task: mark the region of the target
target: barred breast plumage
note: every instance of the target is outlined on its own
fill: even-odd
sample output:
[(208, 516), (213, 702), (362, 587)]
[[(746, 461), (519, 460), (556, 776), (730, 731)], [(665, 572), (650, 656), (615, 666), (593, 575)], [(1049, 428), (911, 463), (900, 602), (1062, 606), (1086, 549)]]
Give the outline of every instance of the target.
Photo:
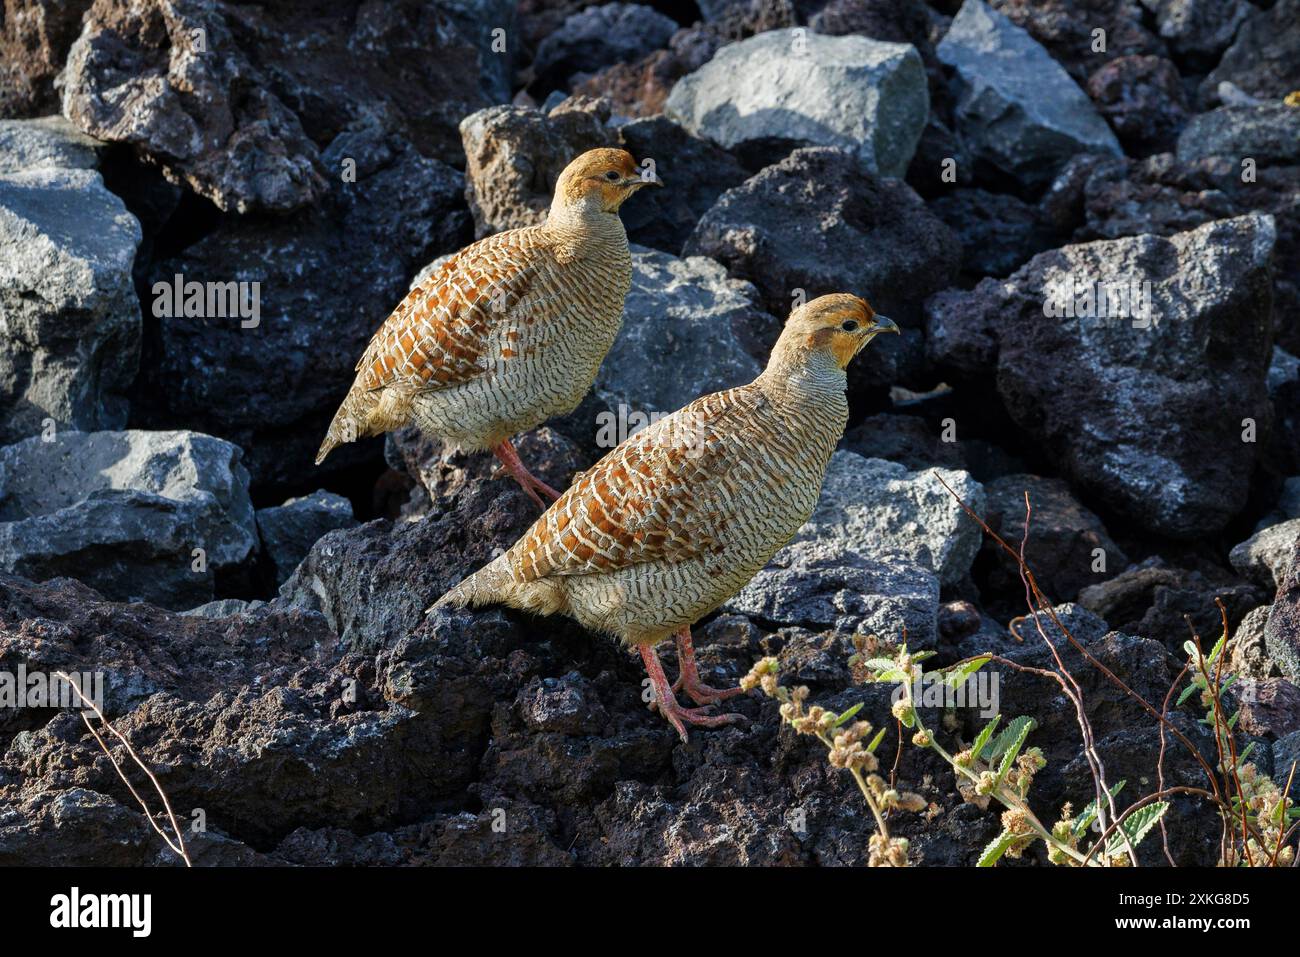
[(510, 444), (510, 436), (577, 408), (621, 326), (623, 301), (631, 282), (631, 257), (618, 209), (633, 192), (656, 179), (644, 178), (631, 156), (622, 150), (602, 149), (585, 153), (568, 166), (560, 178), (546, 223), (487, 237), (450, 258), (404, 299), (378, 330), (359, 361), (355, 381), (334, 418), (317, 457), (317, 464), (337, 445), (412, 423), (466, 450), (493, 449), (529, 494), (559, 495), (526, 471)]
[(678, 705), (662, 674), (653, 645), (676, 633), (683, 673), (680, 683), (701, 704), (727, 695), (699, 683), (688, 627), (738, 592), (796, 532), (814, 510), (827, 464), (848, 420), (845, 367), (876, 333), (898, 329), (857, 297), (836, 294), (812, 301), (791, 315), (764, 372), (751, 384), (703, 397), (627, 439), (580, 478), (512, 548), (443, 597), (438, 605), (478, 605), (498, 602), (543, 614), (564, 612), (586, 626), (639, 647), (655, 687), (658, 706), (685, 736), (681, 721), (709, 724), (722, 720)]

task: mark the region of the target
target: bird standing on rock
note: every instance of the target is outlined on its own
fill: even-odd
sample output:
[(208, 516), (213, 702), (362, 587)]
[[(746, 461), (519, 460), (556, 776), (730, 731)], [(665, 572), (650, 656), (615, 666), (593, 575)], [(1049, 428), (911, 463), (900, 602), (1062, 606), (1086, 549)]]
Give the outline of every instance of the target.
[[(751, 384), (704, 396), (628, 438), (583, 474), (531, 527), (514, 546), (444, 595), (434, 606), (479, 606), (498, 603), (541, 614), (565, 613), (592, 630), (612, 635), (638, 648), (655, 691), (655, 705), (686, 741), (685, 723), (712, 727), (743, 720), (738, 714), (711, 715), (708, 708), (683, 708), (673, 693), (682, 689), (699, 705), (713, 705), (741, 689), (716, 690), (700, 682), (689, 626), (736, 594), (789, 540), (813, 512), (829, 460), (848, 422), (846, 367), (875, 334), (899, 331), (893, 321), (875, 314), (866, 301), (844, 293), (817, 298), (792, 312), (764, 370)], [(670, 687), (654, 646), (675, 634), (681, 675)]]
[(625, 200), (646, 184), (661, 185), (656, 178), (644, 176), (631, 155), (620, 149), (589, 150), (570, 163), (559, 177), (546, 222), (489, 236), (454, 255), (402, 301), (375, 334), (358, 363), (356, 380), (334, 417), (315, 460), (318, 465), (335, 446), (410, 424), (468, 451), (491, 449), (528, 495), (545, 508), (539, 493), (558, 499), (559, 493), (532, 475), (517, 456), (510, 437), (578, 407), (621, 327), (623, 303), (631, 282), (631, 256), (619, 209)]

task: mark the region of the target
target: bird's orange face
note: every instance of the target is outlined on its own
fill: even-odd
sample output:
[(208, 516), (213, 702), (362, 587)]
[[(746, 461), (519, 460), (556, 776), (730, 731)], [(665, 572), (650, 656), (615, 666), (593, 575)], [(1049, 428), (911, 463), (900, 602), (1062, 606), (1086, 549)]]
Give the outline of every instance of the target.
[(846, 368), (850, 362), (875, 335), (886, 332), (899, 333), (898, 327), (892, 320), (877, 314), (865, 300), (850, 294), (832, 294), (814, 299), (792, 313), (786, 328), (803, 337), (805, 346), (811, 351), (825, 351), (832, 354), (840, 368)]
[(629, 153), (621, 149), (603, 148), (589, 151), (579, 156), (568, 165), (557, 182), (557, 191), (563, 194), (567, 203), (594, 202), (603, 212), (617, 212), (625, 200), (640, 188), (649, 185), (662, 185), (656, 176), (640, 168)]

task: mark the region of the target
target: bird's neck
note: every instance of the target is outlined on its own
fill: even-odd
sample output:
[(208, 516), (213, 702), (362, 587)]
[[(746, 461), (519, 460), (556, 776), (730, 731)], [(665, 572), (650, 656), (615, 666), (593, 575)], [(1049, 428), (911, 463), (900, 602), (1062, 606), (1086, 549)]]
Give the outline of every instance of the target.
[(767, 366), (755, 383), (794, 428), (810, 427), (819, 432), (833, 432), (836, 443), (848, 421), (847, 388), (847, 374), (832, 355), (824, 351), (777, 348)]

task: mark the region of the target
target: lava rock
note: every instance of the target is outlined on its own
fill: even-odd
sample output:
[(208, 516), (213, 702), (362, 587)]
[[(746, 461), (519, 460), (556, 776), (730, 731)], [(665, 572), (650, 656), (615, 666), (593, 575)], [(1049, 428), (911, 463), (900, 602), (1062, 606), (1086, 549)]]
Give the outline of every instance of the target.
[[(1142, 11), (1136, 0), (990, 0), (990, 6), (1027, 32), (1051, 54), (1081, 87), (1099, 65), (1116, 58), (1133, 55), (1166, 55), (1164, 43), (1143, 25)], [(1104, 49), (1097, 50), (1097, 30), (1105, 31)]]
[(1154, 56), (1128, 56), (1112, 60), (1098, 68), (1089, 78), (1086, 89), (1102, 117), (1109, 122), (1124, 146), (1138, 156), (1171, 149), (1187, 122), (1188, 107), (1181, 79), (1174, 64), (1165, 58)]
[(933, 648), (938, 639), (939, 582), (932, 572), (915, 561), (899, 556), (886, 561), (856, 552), (849, 542), (801, 538), (784, 548), (723, 608), (769, 625), (796, 625), (816, 631), (831, 629), (839, 632), (873, 634), (890, 641), (902, 641), (905, 633), (908, 646), (917, 650)]
[(1277, 667), (1268, 656), (1265, 635), (1271, 605), (1261, 605), (1246, 614), (1233, 632), (1226, 667), (1229, 674), (1237, 674), (1244, 678), (1264, 678), (1272, 676)]
[(986, 504), (984, 489), (965, 472), (933, 468), (911, 473), (899, 463), (867, 458), (842, 450), (833, 454), (823, 484), (822, 494), (812, 515), (793, 540), (826, 538), (847, 543), (854, 551), (886, 561), (889, 555), (901, 555), (932, 572), (944, 586), (957, 584), (967, 575), (980, 545), (981, 531), (977, 523), (962, 510), (959, 500), (981, 515)]
[(1228, 156), (1238, 168), (1243, 157), (1253, 159), (1259, 165), (1300, 165), (1300, 107), (1287, 106), (1280, 103), (1264, 103), (1251, 106), (1225, 106), (1193, 117), (1178, 140), (1177, 153), (1180, 162), (1189, 163), (1211, 156)]
[(1265, 644), (1269, 655), (1285, 676), (1294, 681), (1300, 681), (1300, 540), (1297, 540), (1288, 568), (1281, 577), (1265, 630)]
[(678, 81), (667, 101), (664, 112), (690, 131), (733, 151), (753, 151), (763, 158), (776, 159), (798, 146), (834, 146), (852, 153), (864, 171), (889, 176), (904, 175), (926, 122), (929, 101), (923, 64), (911, 45), (886, 43), (857, 36), (831, 37), (799, 31), (771, 31), (722, 48), (706, 65)]
[(1081, 589), (1078, 602), (1122, 630), (1139, 634), (1160, 641), (1179, 658), (1185, 657), (1183, 646), (1190, 636), (1189, 627), (1212, 644), (1223, 631), (1222, 615), (1215, 600), (1223, 602), (1230, 630), (1238, 626), (1248, 613), (1266, 601), (1266, 592), (1258, 586), (1242, 581), (1211, 567), (1193, 570), (1173, 567), (1160, 558), (1150, 558), (1125, 570), (1108, 581)]
[(611, 64), (635, 60), (667, 44), (677, 30), (676, 22), (651, 7), (633, 3), (608, 3), (600, 6), (590, 6), (570, 16), (538, 45), (532, 68), (535, 75), (534, 88), (543, 91), (566, 88), (571, 77), (579, 73), (591, 73)]
[[(368, 132), (341, 135), (326, 153), (332, 159), (355, 158), (357, 182), (332, 184), (329, 200), (291, 218), (222, 222), (218, 229), (173, 257), (154, 264), (148, 276), (158, 323), (157, 360), (146, 369), (136, 391), (151, 401), (138, 403), (134, 422), (158, 429), (186, 423), (236, 441), (247, 450), (246, 462), (256, 488), (300, 488), (330, 419), (355, 375), (355, 363), (375, 329), (404, 296), (409, 277), (434, 255), (459, 248), (468, 239), (469, 217), (463, 207), (462, 175), (438, 161), (424, 158), (402, 141)], [(259, 283), (259, 312), (251, 319), (213, 315), (184, 315), (169, 307), (178, 274), (184, 282)], [(378, 445), (361, 443), (335, 451), (317, 474), (342, 469), (377, 455)]]
[(52, 167), (62, 169), (97, 169), (107, 145), (83, 134), (61, 116), (54, 115), (28, 120), (0, 120), (0, 174), (8, 174), (38, 167)]
[[(1270, 421), (1265, 377), (1269, 355), (1272, 255), (1275, 233), (1272, 217), (1257, 214), (1213, 223), (1168, 239), (1150, 236), (1069, 246), (1037, 256), (1006, 281), (984, 280), (970, 293), (947, 293), (930, 299), (927, 346), (935, 360), (963, 371), (996, 372), (998, 391), (1017, 424), (1049, 450), (1073, 485), (1150, 531), (1176, 538), (1196, 538), (1221, 530), (1244, 507), (1257, 445), (1243, 441), (1243, 419)], [(1097, 284), (1121, 284), (1128, 291), (1143, 282), (1125, 302), (1097, 301)], [(1139, 301), (1149, 288), (1149, 310)]]
[(476, 239), (504, 230), (539, 224), (545, 220), (560, 172), (575, 158), (586, 150), (617, 145), (617, 134), (605, 126), (610, 116), (607, 105), (585, 98), (571, 98), (547, 113), (525, 106), (493, 106), (470, 115), (461, 122), (460, 130), (466, 156), (466, 197), (474, 217)]
[(1278, 0), (1268, 9), (1252, 8), (1238, 30), (1235, 39), (1217, 65), (1201, 83), (1200, 98), (1206, 105), (1216, 105), (1220, 100), (1218, 92), (1221, 83), (1229, 83), (1248, 94), (1267, 99), (1279, 99), (1300, 87), (1300, 60), (1293, 54), (1300, 45), (1300, 0)]
[(1115, 136), (1074, 81), (1029, 34), (979, 0), (966, 0), (936, 52), (940, 60), (956, 70), (958, 92), (955, 113), (957, 128), (977, 160), (1029, 190), (1047, 185), (1066, 160), (1080, 152), (1121, 155)]
[(353, 527), (357, 524), (349, 500), (339, 495), (320, 490), (310, 495), (289, 499), (281, 505), (256, 510), (256, 522), (264, 550), (270, 562), (277, 587), (286, 581), (317, 540), (327, 533), (336, 529)]
[[(928, 210), (924, 202), (903, 181), (862, 174), (849, 154), (829, 148), (801, 149), (721, 196), (717, 204), (703, 217), (685, 248), (687, 255), (706, 255), (723, 263), (733, 275), (755, 283), (772, 313), (785, 316), (798, 289), (809, 299), (827, 293), (849, 291), (868, 299), (875, 309), (907, 327), (918, 325), (921, 297), (948, 287), (957, 274), (961, 247), (949, 229)], [(890, 339), (876, 342), (850, 369), (861, 366), (879, 374), (878, 363), (896, 360), (911, 344)]]
[(0, 568), (38, 581), (60, 576), (74, 577), (116, 600), (147, 601), (173, 608), (185, 608), (213, 598), (214, 576), (237, 569), (255, 552), (258, 540), (240, 449), (226, 441), (191, 432), (63, 432), (48, 442), (37, 436), (0, 449)]
[(1145, 8), (1154, 14), (1159, 36), (1166, 40), (1174, 53), (1194, 67), (1206, 68), (1212, 66), (1232, 41), (1239, 27), (1254, 7), (1245, 0), (1140, 0)]
[(4, 21), (0, 25), (0, 117), (36, 117), (58, 111), (59, 98), (54, 86), (54, 79), (62, 67), (69, 48), (78, 35), (83, 15), (93, 0), (11, 0), (6, 4)]
[(622, 144), (638, 161), (653, 160), (657, 177), (666, 185), (660, 189), (643, 189), (619, 211), (631, 241), (678, 255), (699, 221), (725, 191), (740, 185), (748, 178), (747, 171), (728, 153), (712, 143), (689, 134), (681, 127), (662, 115), (629, 122), (619, 128)]
[[(745, 347), (754, 329), (779, 329), (778, 322), (759, 308), (757, 292), (749, 283), (729, 278), (721, 265), (697, 255), (680, 259), (658, 251), (638, 250), (633, 253), (633, 283), (625, 301), (623, 325), (593, 384), (594, 396), (605, 412), (585, 438), (599, 434), (598, 446), (607, 450), (653, 418), (678, 410), (701, 395), (750, 383), (764, 367)], [(708, 356), (708, 362), (697, 361), (699, 356)]]
[(790, 0), (738, 0), (718, 11), (719, 16), (675, 33), (664, 50), (657, 50), (634, 62), (616, 63), (574, 84), (574, 92), (608, 98), (617, 113), (627, 116), (649, 118), (663, 113), (669, 93), (678, 80), (706, 64), (722, 46), (763, 32), (796, 26), (796, 12)]
[(1229, 556), (1234, 568), (1243, 575), (1253, 579), (1270, 589), (1276, 589), (1283, 579), (1300, 536), (1300, 517), (1258, 531), (1248, 539), (1233, 548)]
[(914, 472), (937, 466), (947, 469), (965, 470), (967, 466), (959, 443), (943, 441), (922, 417), (917, 416), (882, 413), (867, 418), (847, 431), (840, 446), (863, 457), (882, 459), (897, 462)]
[(1034, 255), (1057, 245), (1054, 231), (1043, 221), (1035, 207), (1010, 194), (997, 194), (978, 189), (958, 189), (940, 196), (929, 204), (931, 211), (952, 229), (961, 244), (963, 272), (981, 277), (1008, 275)]
[(107, 190), (98, 171), (80, 166), (89, 159), (80, 141), (44, 136), (50, 126), (24, 124), (20, 147), (10, 138), (5, 162), (73, 161), (77, 168), (37, 165), (0, 173), (0, 245), (7, 251), (0, 269), (0, 311), (6, 333), (0, 343), (0, 442), (10, 442), (54, 428), (94, 429), (123, 427), (128, 417), (126, 393), (137, 372), (141, 337), (140, 307), (131, 276), (141, 238), (140, 226), (118, 197)]
[(213, 0), (196, 0), (175, 8), (158, 0), (136, 4), (121, 0), (101, 0), (87, 12), (82, 32), (69, 53), (63, 83), (63, 113), (85, 132), (107, 141), (128, 143), (159, 161), (174, 176), (224, 209), (286, 211), (314, 202), (324, 187), (317, 148), (306, 135), (296, 114), (266, 87), (266, 80), (251, 64), (231, 33), (223, 6)]
[[(1082, 589), (1126, 568), (1130, 562), (1121, 548), (1111, 539), (1102, 521), (1075, 499), (1065, 481), (1026, 474), (1014, 474), (984, 484), (988, 500), (987, 523), (1015, 550), (1025, 543), (1025, 558), (1040, 588), (1053, 600), (1073, 601)], [(1024, 604), (1024, 589), (1018, 563), (991, 539), (984, 540), (979, 561), (985, 572), (983, 579), (987, 591), (1006, 598), (1016, 605)], [(1027, 540), (1025, 536), (1025, 495), (1028, 491), (1032, 509)], [(1102, 571), (1096, 570), (1100, 558)]]

